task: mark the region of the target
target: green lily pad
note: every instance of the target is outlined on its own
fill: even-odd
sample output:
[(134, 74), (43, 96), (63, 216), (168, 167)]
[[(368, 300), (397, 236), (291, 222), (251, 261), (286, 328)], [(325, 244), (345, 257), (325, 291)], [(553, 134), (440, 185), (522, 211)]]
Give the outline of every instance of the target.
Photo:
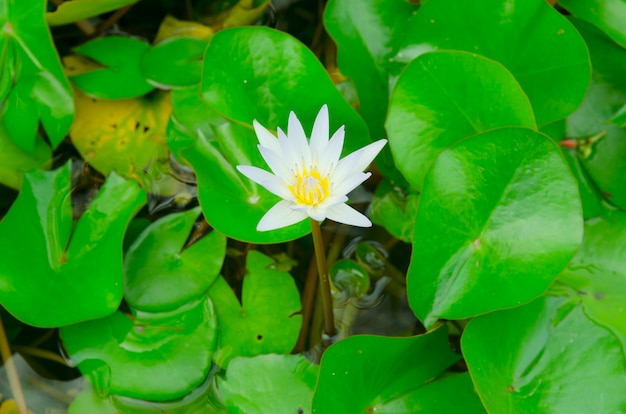
[[(413, 2), (389, 0), (381, 0), (374, 2), (367, 0), (332, 0), (327, 3), (324, 14), (324, 24), (329, 34), (337, 45), (337, 61), (341, 74), (350, 78), (359, 93), (356, 101), (360, 113), (369, 128), (372, 139), (384, 138), (387, 134), (384, 127), (390, 92), (394, 84), (393, 80), (406, 64), (392, 60), (401, 46), (395, 37), (400, 33), (405, 34), (412, 24), (419, 6)], [(383, 174), (397, 184), (401, 184), (404, 180), (395, 167), (390, 148), (386, 146), (378, 157), (377, 164)]]
[(626, 256), (626, 212), (616, 211), (607, 211), (604, 216), (589, 220), (585, 224), (585, 233), (583, 243), (576, 255), (564, 271), (559, 277), (560, 282), (571, 287), (581, 299), (586, 313), (592, 320), (613, 332), (620, 340), (626, 351), (626, 269), (624, 265)]
[(333, 84), (324, 67), (310, 49), (287, 33), (263, 27), (239, 27), (220, 31), (212, 39), (205, 53), (202, 86), (203, 98), (219, 113), (232, 120), (252, 128), (252, 123), (255, 119), (268, 129), (273, 130), (282, 125), (284, 131), (291, 111), (295, 112), (303, 125), (311, 127), (321, 107), (326, 103), (329, 109), (331, 134), (342, 126), (346, 127), (344, 155), (370, 143), (368, 130), (364, 122), (343, 98)]
[(45, 14), (46, 22), (51, 26), (56, 26), (63, 25), (83, 20), (109, 12), (137, 2), (139, 0), (72, 0), (61, 3), (53, 12), (49, 12)]
[(391, 182), (385, 179), (377, 187), (370, 208), (370, 217), (373, 223), (384, 226), (389, 233), (401, 240), (408, 242), (412, 241), (412, 236), (415, 219), (419, 202), (419, 194), (393, 185)]
[(389, 142), (398, 167), (408, 181), (417, 189), (421, 189), (425, 175), (437, 155), (448, 146), (468, 136), (500, 127), (517, 126), (535, 127), (534, 117), (530, 103), (517, 81), (501, 64), (478, 55), (456, 51), (442, 51), (424, 54), (415, 59), (403, 72), (397, 83), (392, 96), (386, 124), (389, 135)]
[(626, 27), (623, 25), (626, 20), (626, 3), (621, 0), (559, 0), (559, 4), (568, 10), (572, 15), (585, 20), (595, 25), (601, 29), (616, 42), (620, 44), (622, 47), (626, 47)]
[(216, 342), (216, 319), (211, 301), (205, 298), (168, 313), (137, 313), (131, 316), (118, 311), (107, 317), (63, 327), (60, 334), (67, 352), (83, 374), (87, 376), (98, 389), (121, 396), (154, 401), (164, 401), (182, 398), (205, 381), (211, 365), (211, 358)]
[(542, 297), (520, 308), (497, 312), (476, 318), (468, 324), (462, 338), (462, 347), (464, 356), (477, 390), (488, 412), (501, 414), (518, 413), (589, 413), (608, 414), (623, 411), (626, 406), (626, 375), (624, 355), (618, 340), (609, 332), (586, 318), (581, 307), (563, 298)]
[[(440, 395), (440, 377), (449, 366), (459, 359), (450, 349), (447, 343), (447, 330), (442, 328), (424, 335), (407, 338), (382, 337), (365, 335), (349, 337), (333, 345), (325, 351), (322, 357), (318, 382), (313, 401), (313, 413), (365, 413), (376, 412), (393, 413), (447, 412), (439, 409), (434, 411), (422, 411), (414, 396), (419, 395), (424, 401), (424, 408), (433, 404)], [(471, 396), (467, 393), (468, 389), (462, 389), (455, 393), (455, 401), (450, 404), (457, 408), (456, 412), (479, 413), (484, 412), (477, 397), (469, 388)]]
[(289, 353), (294, 347), (301, 327), (302, 319), (298, 313), (301, 308), (299, 292), (290, 274), (275, 269), (273, 259), (255, 251), (249, 251), (246, 263), (247, 273), (244, 278), (241, 305), (231, 288), (223, 278), (218, 278), (211, 287), (209, 294), (215, 305), (219, 329), (219, 343), (214, 358), (218, 365), (225, 369), (231, 359), (238, 356), (253, 356), (272, 353)]
[(64, 74), (44, 18), (46, 1), (25, 2), (18, 0), (6, 0), (0, 8), (0, 47), (2, 52), (0, 59), (0, 102), (2, 102), (2, 122), (13, 142), (21, 149), (34, 155), (39, 148), (38, 128), (40, 120), (53, 148), (56, 148), (66, 135), (72, 123), (74, 108), (70, 86)]
[(425, 52), (436, 49), (461, 50), (479, 54), (503, 64), (516, 78), (530, 99), (539, 126), (561, 119), (572, 113), (580, 104), (587, 88), (590, 76), (589, 57), (585, 43), (571, 23), (544, 0), (481, 0), (469, 2), (460, 2), (452, 0), (425, 1), (409, 29), (402, 37), (403, 46), (394, 59), (407, 62)]
[(414, 312), (428, 327), (432, 327), (438, 318), (463, 319), (502, 308), (511, 307), (530, 301), (543, 293), (572, 257), (582, 241), (583, 224), (580, 198), (577, 185), (558, 147), (546, 136), (531, 130), (520, 128), (503, 128), (467, 139), (441, 153), (426, 178), (413, 234), (413, 251), (407, 280), (409, 302)]
[(200, 207), (182, 213), (170, 214), (153, 223), (143, 231), (126, 253), (125, 262), (125, 272), (126, 276), (124, 294), (129, 305), (135, 309), (153, 312), (171, 310), (203, 295), (220, 272), (226, 251), (226, 238), (215, 230), (182, 251), (194, 223), (200, 213)]
[(153, 90), (154, 86), (147, 82), (141, 69), (141, 60), (150, 50), (150, 45), (138, 39), (121, 36), (108, 36), (92, 40), (74, 49), (74, 52), (87, 57), (101, 64), (103, 68), (75, 75), (70, 77), (71, 81), (80, 89), (88, 94), (99, 98), (110, 99), (119, 99), (139, 97)]
[(225, 379), (217, 378), (218, 388), (224, 400), (231, 413), (263, 414), (268, 413), (292, 413), (311, 414), (310, 406), (317, 378), (318, 368), (302, 355), (284, 355), (268, 354), (250, 358), (246, 357), (236, 357), (229, 364)]
[[(196, 174), (198, 183), (198, 199), (208, 223), (229, 237), (253, 243), (279, 243), (299, 238), (310, 232), (310, 224), (308, 220), (273, 231), (261, 232), (256, 230), (257, 225), (262, 217), (279, 199), (264, 188), (245, 177), (235, 169), (235, 165), (264, 165), (257, 147), (258, 140), (251, 129), (236, 123), (227, 122), (214, 127), (215, 137), (211, 141), (202, 136), (197, 137), (193, 146), (181, 152), (182, 156), (193, 168)], [(190, 137), (187, 142), (195, 139)]]
[(0, 183), (15, 189), (20, 189), (23, 181), (24, 173), (32, 169), (47, 169), (51, 163), (52, 152), (49, 146), (41, 139), (37, 139), (32, 153), (27, 152), (15, 144), (2, 125), (0, 125)]
[(593, 68), (592, 80), (587, 94), (579, 109), (567, 119), (567, 136), (578, 140), (578, 157), (591, 178), (610, 202), (621, 208), (626, 208), (626, 136), (626, 130), (610, 122), (626, 102), (626, 84), (624, 76), (626, 72), (626, 50), (619, 46), (593, 25), (579, 19), (571, 19), (576, 27), (583, 36), (589, 47)]
[(179, 37), (181, 36), (167, 39), (150, 49), (144, 56), (141, 62), (141, 67), (144, 75), (147, 81), (160, 88), (182, 87), (197, 84), (200, 82), (202, 68), (202, 60), (208, 41), (192, 37)]
[(96, 197), (74, 227), (72, 222), (70, 163), (52, 172), (34, 171), (25, 174), (23, 186), (17, 199), (0, 224), (0, 249), (3, 253), (3, 258), (0, 262), (0, 303), (15, 317), (28, 324), (41, 327), (57, 327), (109, 315), (116, 310), (122, 300), (123, 280), (122, 245), (124, 232), (130, 219), (146, 201), (145, 192), (134, 182), (125, 180), (113, 173), (108, 178)]

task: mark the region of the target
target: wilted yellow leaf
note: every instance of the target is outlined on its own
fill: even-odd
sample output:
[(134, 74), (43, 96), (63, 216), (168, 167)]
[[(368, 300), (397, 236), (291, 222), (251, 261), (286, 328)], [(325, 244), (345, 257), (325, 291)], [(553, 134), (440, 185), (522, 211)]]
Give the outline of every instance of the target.
[(119, 100), (104, 100), (93, 98), (74, 87), (76, 110), (75, 120), (69, 133), (72, 141), (84, 160), (104, 175), (114, 170), (128, 178), (139, 179), (138, 171), (148, 167), (155, 160), (167, 159), (168, 151), (165, 136), (166, 128), (171, 111), (169, 93), (160, 91), (140, 98)]
[(263, 15), (266, 9), (269, 4), (269, 0), (254, 8), (254, 0), (240, 0), (236, 5), (229, 9), (222, 12), (201, 18), (200, 20), (213, 28), (216, 32), (225, 28), (242, 26), (252, 24), (258, 21)]
[(205, 40), (209, 40), (213, 36), (214, 32), (211, 28), (200, 23), (191, 21), (179, 20), (168, 14), (161, 23), (160, 27), (154, 40), (154, 45), (166, 39), (177, 36), (181, 36), (192, 37)]

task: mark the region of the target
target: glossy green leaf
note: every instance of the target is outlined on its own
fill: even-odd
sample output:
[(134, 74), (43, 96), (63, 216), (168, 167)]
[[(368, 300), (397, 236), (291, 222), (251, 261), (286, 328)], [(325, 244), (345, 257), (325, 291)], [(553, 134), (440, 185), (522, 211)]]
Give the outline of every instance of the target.
[[(319, 378), (313, 401), (313, 413), (364, 413), (375, 412), (418, 413), (423, 412), (416, 403), (413, 394), (420, 395), (426, 402), (425, 407), (440, 395), (438, 377), (453, 363), (459, 359), (450, 349), (447, 343), (447, 330), (442, 328), (425, 335), (406, 338), (398, 338), (371, 336), (352, 336), (334, 344), (324, 352), (322, 357)], [(466, 391), (458, 393), (459, 399), (453, 405), (460, 411), (471, 413), (484, 411), (474, 409), (481, 404), (475, 395), (465, 400)], [(440, 410), (429, 412), (446, 412)]]
[(150, 49), (144, 56), (141, 62), (141, 66), (143, 74), (148, 81), (158, 87), (165, 88), (188, 86), (200, 83), (202, 67), (202, 59), (204, 55), (204, 51), (208, 42), (206, 40), (190, 37), (172, 37), (167, 39)]
[(576, 183), (558, 147), (545, 135), (523, 128), (504, 128), (478, 135), (453, 146), (440, 154), (426, 178), (413, 234), (413, 251), (408, 276), (408, 294), (411, 307), (427, 327), (432, 327), (438, 318), (461, 319), (527, 302), (542, 294), (575, 253), (582, 240), (583, 230), (581, 203)]
[(372, 1), (366, 0), (329, 0), (324, 15), (324, 23), (329, 34), (337, 44), (337, 58), (339, 67), (344, 75), (348, 76), (354, 83), (358, 91), (359, 109), (370, 130), (373, 138), (385, 137), (384, 121), (390, 93), (390, 84), (389, 79), (392, 74), (396, 75), (404, 65), (389, 60), (397, 53), (398, 44), (397, 37), (403, 35), (409, 28), (419, 6), (410, 2), (387, 0)]
[(0, 183), (15, 189), (20, 189), (23, 181), (24, 173), (30, 170), (39, 168), (44, 169), (48, 168), (51, 163), (52, 152), (49, 146), (41, 139), (36, 139), (34, 149), (32, 154), (22, 149), (15, 144), (2, 125), (0, 125)]
[(565, 117), (578, 107), (588, 86), (590, 75), (589, 59), (585, 43), (573, 26), (544, 0), (481, 0), (469, 2), (460, 2), (453, 0), (432, 0), (424, 3), (418, 12), (408, 32), (403, 34), (403, 47), (399, 49), (396, 60), (409, 61), (419, 54), (436, 49), (447, 49), (462, 50), (479, 54), (503, 64), (516, 78), (528, 96), (533, 107), (537, 121), (540, 126)]
[(226, 405), (232, 413), (260, 414), (271, 413), (290, 413), (311, 414), (310, 406), (317, 378), (318, 368), (302, 355), (284, 355), (268, 354), (250, 358), (244, 357), (234, 358), (229, 364), (225, 379), (218, 378), (218, 387)]
[(562, 153), (567, 161), (578, 183), (579, 191), (581, 198), (583, 210), (583, 217), (586, 219), (599, 216), (603, 213), (604, 210), (602, 204), (602, 195), (596, 185), (591, 179), (588, 172), (585, 169), (580, 159), (577, 155), (575, 149), (563, 149)]
[(51, 26), (56, 26), (63, 25), (83, 20), (109, 12), (137, 2), (139, 0), (69, 0), (62, 3), (52, 12), (46, 13), (46, 22)]
[(240, 304), (231, 288), (223, 278), (218, 278), (211, 287), (209, 294), (215, 305), (219, 327), (219, 342), (214, 361), (224, 369), (231, 359), (238, 356), (252, 356), (271, 353), (289, 353), (295, 344), (303, 320), (298, 313), (301, 307), (299, 293), (293, 280), (289, 274), (275, 269), (275, 265), (272, 259), (256, 251), (249, 251), (246, 263), (247, 273), (244, 278)]
[(389, 233), (403, 241), (408, 242), (412, 241), (412, 234), (419, 201), (419, 195), (409, 190), (408, 191), (393, 185), (389, 180), (383, 180), (376, 189), (370, 208), (370, 217), (373, 223), (384, 226)]
[(138, 39), (121, 36), (108, 36), (92, 40), (74, 49), (76, 53), (87, 57), (101, 64), (103, 68), (76, 75), (70, 77), (71, 81), (80, 89), (88, 94), (99, 98), (112, 99), (119, 99), (139, 97), (153, 90), (154, 86), (147, 82), (141, 69), (141, 61), (150, 49), (150, 45)]
[(474, 319), (469, 323), (462, 337), (462, 349), (471, 375), (477, 390), (488, 411), (499, 414), (520, 413), (590, 413), (605, 414), (622, 412), (626, 407), (626, 375), (624, 355), (617, 339), (609, 332), (587, 319), (580, 306), (561, 298), (542, 297), (520, 308), (497, 312)]
[(180, 306), (203, 295), (218, 275), (222, 265), (226, 251), (226, 238), (218, 232), (214, 231), (183, 250), (194, 223), (200, 212), (199, 207), (183, 213), (170, 214), (151, 224), (135, 241), (128, 251), (125, 258), (125, 281), (124, 296), (129, 305), (135, 309), (146, 311), (167, 311)]
[(626, 351), (626, 213), (619, 211), (607, 211), (604, 216), (586, 221), (584, 240), (580, 249), (559, 278), (560, 282), (570, 286), (582, 300), (584, 310), (591, 319), (613, 332), (620, 340)]
[[(324, 16), (324, 24), (329, 34), (337, 45), (337, 63), (342, 74), (350, 78), (356, 87), (358, 94), (357, 102), (359, 111), (369, 128), (371, 137), (375, 140), (387, 136), (384, 125), (389, 99), (390, 91), (394, 84), (393, 80), (404, 66), (405, 62), (398, 62), (393, 59), (401, 45), (397, 38), (405, 35), (412, 24), (419, 6), (416, 2), (385, 0), (372, 1), (366, 0), (330, 0), (326, 6)], [(379, 157), (377, 163), (385, 175), (398, 184), (403, 181), (395, 169), (389, 148), (385, 147)]]
[(581, 106), (567, 121), (567, 136), (578, 140), (578, 156), (586, 170), (608, 200), (621, 208), (626, 208), (626, 136), (626, 130), (610, 122), (626, 102), (626, 84), (624, 74), (626, 70), (626, 50), (620, 47), (593, 25), (579, 19), (571, 19), (576, 27), (583, 36), (589, 47), (593, 68), (593, 76), (589, 90)]
[(626, 27), (624, 23), (626, 20), (626, 3), (622, 0), (559, 0), (559, 4), (566, 8), (570, 13), (595, 25), (601, 29), (615, 41), (626, 48)]
[(69, 163), (53, 172), (32, 171), (25, 175), (22, 189), (16, 201), (0, 224), (0, 249), (3, 253), (3, 258), (0, 262), (0, 303), (17, 318), (28, 324), (41, 327), (55, 327), (110, 315), (121, 303), (123, 286), (122, 242), (125, 229), (130, 219), (145, 202), (145, 194), (135, 182), (127, 181), (114, 174), (110, 175), (101, 190), (74, 227), (72, 221), (70, 167)]
[(441, 51), (424, 54), (415, 59), (403, 72), (397, 83), (392, 96), (386, 124), (389, 135), (389, 143), (398, 167), (408, 181), (416, 188), (421, 189), (425, 175), (437, 155), (448, 146), (468, 136), (500, 127), (515, 126), (535, 127), (532, 109), (527, 97), (515, 79), (501, 64), (471, 53), (455, 51)]
[(44, 19), (46, 1), (40, 0), (27, 2), (16, 0), (4, 0), (0, 9), (0, 48), (2, 52), (0, 56), (0, 102), (2, 102), (2, 121), (7, 132), (16, 145), (28, 153), (35, 154), (39, 139), (37, 133), (40, 120), (53, 147), (57, 147), (67, 133), (72, 123), (74, 108), (70, 87), (61, 67), (60, 62)]
[(321, 107), (326, 103), (329, 109), (331, 134), (344, 124), (346, 128), (344, 155), (370, 143), (367, 127), (364, 122), (348, 104), (334, 86), (323, 66), (310, 49), (286, 33), (263, 27), (240, 27), (221, 31), (213, 37), (206, 51), (203, 70), (202, 91), (204, 99), (218, 112), (228, 118), (251, 127), (254, 118), (271, 131), (280, 126), (286, 131), (287, 120), (291, 111), (296, 113), (308, 133)]
[(210, 407), (207, 398), (208, 390), (213, 381), (208, 380), (181, 399), (170, 401), (161, 402), (138, 400), (112, 394), (107, 394), (94, 388), (89, 381), (85, 378), (83, 389), (68, 408), (68, 414), (164, 414), (227, 414), (228, 411)]
[(107, 317), (63, 327), (60, 332), (66, 350), (83, 375), (87, 375), (97, 388), (117, 395), (156, 401), (166, 401), (183, 397), (205, 381), (211, 365), (211, 358), (216, 342), (216, 317), (210, 300), (205, 298), (167, 313), (145, 313), (137, 312), (131, 316), (118, 311)]
[(202, 136), (198, 137), (192, 147), (182, 151), (182, 156), (193, 168), (196, 174), (198, 183), (198, 198), (207, 222), (229, 237), (253, 243), (278, 243), (298, 238), (310, 232), (310, 223), (306, 220), (294, 225), (268, 232), (260, 232), (256, 230), (257, 225), (262, 217), (279, 199), (264, 188), (251, 181), (235, 169), (235, 165), (264, 165), (257, 147), (258, 141), (253, 130), (236, 123), (227, 122), (214, 127), (215, 140), (208, 140)]

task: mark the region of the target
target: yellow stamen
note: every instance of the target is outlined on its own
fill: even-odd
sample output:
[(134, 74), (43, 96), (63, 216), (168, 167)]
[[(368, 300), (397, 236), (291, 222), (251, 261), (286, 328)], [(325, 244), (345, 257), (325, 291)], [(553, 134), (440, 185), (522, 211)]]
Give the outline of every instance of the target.
[(294, 184), (289, 186), (290, 191), (293, 193), (299, 203), (314, 206), (318, 204), (328, 197), (329, 193), (329, 182), (327, 177), (322, 178), (316, 168), (313, 168), (309, 171), (305, 168), (294, 177)]

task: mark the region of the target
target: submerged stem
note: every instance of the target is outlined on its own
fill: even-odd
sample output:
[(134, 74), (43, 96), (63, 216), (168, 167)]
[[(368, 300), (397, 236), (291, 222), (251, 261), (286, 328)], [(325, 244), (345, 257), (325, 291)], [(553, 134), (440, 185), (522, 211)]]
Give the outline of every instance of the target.
[(329, 277), (325, 254), (325, 248), (319, 223), (315, 219), (310, 219), (315, 252), (320, 283), (320, 291), (322, 298), (324, 313), (324, 320), (325, 332), (327, 335), (332, 337), (335, 333), (334, 319)]
[(26, 414), (28, 413), (26, 401), (23, 392), (20, 382), (16, 366), (10, 350), (9, 344), (5, 329), (2, 321), (0, 317), (0, 351), (9, 381), (10, 388), (17, 407), (20, 414)]

